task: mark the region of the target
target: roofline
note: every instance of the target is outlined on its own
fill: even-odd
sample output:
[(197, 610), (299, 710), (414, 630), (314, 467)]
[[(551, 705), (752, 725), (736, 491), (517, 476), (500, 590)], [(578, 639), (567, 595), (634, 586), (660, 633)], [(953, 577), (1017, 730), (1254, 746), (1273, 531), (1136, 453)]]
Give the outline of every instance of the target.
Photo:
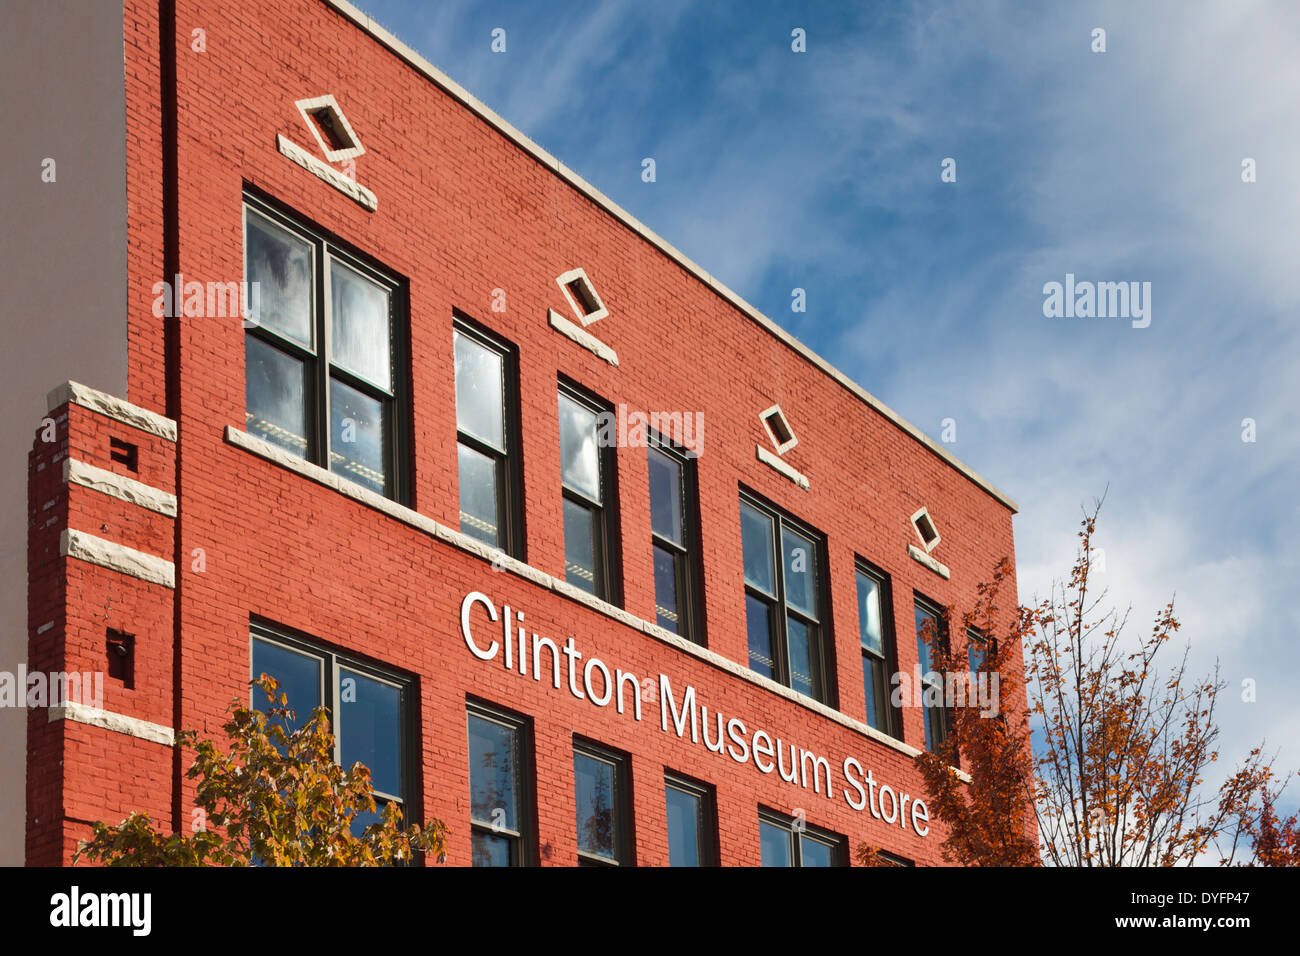
[(1014, 513), (1020, 512), (1016, 502), (925, 434), (750, 304), (524, 134), (368, 15), (346, 0), (322, 0), (328, 5), (351, 20), (400, 58), (422, 73), (486, 122), (663, 253), (714, 290), (718, 295), (912, 437)]

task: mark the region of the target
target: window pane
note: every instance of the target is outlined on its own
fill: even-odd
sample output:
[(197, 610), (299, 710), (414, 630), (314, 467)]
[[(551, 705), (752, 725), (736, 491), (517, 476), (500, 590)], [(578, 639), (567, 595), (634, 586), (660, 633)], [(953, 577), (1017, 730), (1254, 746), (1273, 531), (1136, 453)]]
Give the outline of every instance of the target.
[(559, 412), (561, 447), (562, 480), (566, 486), (597, 502), (601, 501), (600, 479), (595, 412), (575, 402), (563, 393), (559, 395)]
[(801, 867), (831, 867), (834, 863), (834, 848), (823, 842), (810, 837), (805, 834), (801, 836)]
[(511, 867), (511, 849), (513, 840), (505, 836), (476, 830), (471, 833), (472, 845), (472, 867)]
[(775, 678), (775, 657), (772, 646), (771, 629), (771, 606), (757, 597), (746, 594), (746, 618), (748, 637), (749, 667), (756, 672), (770, 678)]
[(936, 615), (920, 606), (915, 607), (915, 620), (919, 662), (923, 680), (926, 674), (932, 671), (931, 659), (929, 643), (925, 640), (925, 624), (929, 621), (931, 640), (938, 639), (940, 635), (939, 621)]
[(488, 348), (457, 331), (454, 337), (457, 426), (459, 430), (483, 441), (502, 452), (506, 452), (504, 436), (503, 358), (501, 354)]
[(784, 581), (786, 602), (814, 619), (818, 618), (816, 550), (814, 543), (804, 536), (785, 528), (782, 532), (785, 577)]
[(675, 633), (679, 633), (679, 603), (677, 591), (677, 563), (684, 558), (655, 544), (653, 551), (656, 612), (658, 625)]
[(331, 363), (345, 368), (390, 392), (392, 385), (389, 291), (337, 260), (330, 260)]
[(620, 796), (617, 791), (616, 767), (608, 761), (598, 759), (583, 753), (574, 753), (577, 840), (579, 851), (616, 861), (619, 832), (616, 808), (619, 804)]
[(881, 596), (879, 582), (871, 576), (858, 571), (857, 578), (857, 593), (861, 644), (878, 656), (884, 657), (883, 636), (883, 624), (881, 612)]
[(760, 833), (761, 865), (765, 867), (793, 867), (791, 832), (785, 829), (765, 821), (760, 821)]
[(471, 800), (471, 819), (480, 823), (516, 831), (521, 829), (519, 818), (519, 796), (521, 761), (519, 734), (517, 729), (471, 714), (468, 719), (469, 737), (469, 765)]
[(773, 534), (772, 522), (770, 518), (742, 501), (741, 509), (743, 560), (745, 582), (771, 595), (776, 593), (775, 580)]
[(682, 501), (682, 464), (657, 449), (649, 448), (649, 477), (652, 529), (654, 533), (679, 545), (684, 545)]
[(401, 691), (397, 687), (344, 667), (339, 667), (339, 713), (336, 731), (340, 740), (342, 767), (349, 768), (356, 761), (370, 768), (374, 790), (397, 796), (402, 793)]
[(500, 546), (498, 520), (497, 461), (463, 444), (458, 444), (459, 493), (460, 499), (460, 531), (492, 546)]
[(335, 379), (330, 380), (331, 429), (330, 469), (381, 494), (386, 492), (387, 452), (387, 404), (376, 400)]
[(969, 668), (973, 672), (978, 671), (985, 663), (988, 653), (988, 645), (981, 637), (978, 632), (967, 631)]
[[(251, 675), (255, 679), (263, 672), (279, 681), (279, 692), (286, 694), (288, 707), (295, 712), (295, 721), (291, 722), (290, 727), (302, 726), (309, 718), (313, 710), (321, 704), (321, 694), (323, 663), (321, 659), (280, 645), (253, 638)], [(268, 706), (265, 695), (259, 688), (253, 688), (252, 699), (253, 708), (265, 712)]]
[(666, 789), (668, 837), (670, 856), (670, 866), (695, 867), (703, 865), (701, 853), (703, 822), (703, 799), (697, 794), (681, 790), (669, 785)]
[(886, 716), (887, 697), (888, 691), (883, 682), (884, 663), (864, 653), (862, 657), (863, 663), (863, 676), (866, 701), (866, 722), (875, 729), (889, 732)]
[(818, 697), (819, 679), (817, 636), (817, 629), (792, 615), (787, 615), (787, 624), (791, 688), (810, 697)]
[(360, 838), (367, 826), (382, 822), (382, 816), (386, 803), (377, 799), (375, 812), (358, 811), (352, 818), (350, 828), (352, 835)]
[(597, 594), (594, 539), (595, 527), (595, 516), (590, 509), (567, 498), (563, 500), (566, 581), (593, 594)]
[(301, 457), (306, 457), (308, 449), (305, 400), (304, 363), (269, 345), (253, 335), (246, 335), (246, 427), (250, 433)]
[(313, 348), (313, 249), (312, 245), (249, 209), (247, 216), (245, 266), (247, 281), (258, 283), (260, 302), (258, 319), (261, 325), (297, 342), (309, 349)]

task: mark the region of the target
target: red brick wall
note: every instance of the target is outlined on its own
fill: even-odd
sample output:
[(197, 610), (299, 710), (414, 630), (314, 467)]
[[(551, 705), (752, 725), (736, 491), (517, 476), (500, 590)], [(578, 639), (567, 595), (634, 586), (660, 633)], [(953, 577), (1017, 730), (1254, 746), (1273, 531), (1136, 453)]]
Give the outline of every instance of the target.
[[(633, 409), (702, 411), (705, 425), (699, 485), (708, 647), (734, 662), (746, 662), (738, 490), (744, 484), (826, 535), (839, 709), (855, 719), (863, 716), (853, 555), (867, 558), (890, 574), (901, 670), (914, 666), (913, 591), (966, 610), (998, 558), (1014, 553), (1010, 510), (880, 415), (320, 0), (291, 0), (273, 5), (177, 0), (178, 255), (187, 278), (222, 281), (242, 279), (241, 187), (250, 183), (408, 280), (410, 293), (412, 508), (454, 528), (458, 522), (451, 311), (460, 309), (519, 346), (527, 562), (547, 573), (563, 576), (556, 386), (560, 374)], [(853, 755), (881, 781), (916, 796), (923, 792), (909, 757), (565, 598), (527, 583), (317, 484), (225, 443), (223, 429), (244, 424), (243, 331), (238, 319), (169, 319), (178, 334), (179, 541), (172, 551), (149, 522), (119, 532), (164, 557), (205, 549), (206, 571), (178, 562), (179, 642), (175, 726), (217, 736), (227, 703), (246, 691), (249, 616), (261, 617), (415, 675), (420, 683), (422, 811), (452, 825), (451, 863), (469, 862), (466, 706), (467, 693), (533, 716), (540, 859), (553, 865), (574, 863), (572, 737), (575, 732), (631, 754), (638, 863), (666, 863), (664, 768), (716, 784), (723, 863), (758, 863), (757, 806), (806, 811), (808, 822), (926, 863), (939, 863), (940, 826), (924, 839), (846, 806), (839, 762)], [(573, 633), (582, 652), (644, 677), (667, 674), (678, 694), (691, 683), (704, 703), (829, 759), (837, 793), (829, 801), (659, 730), (657, 707), (639, 723), (471, 657), (459, 635), (459, 602), (473, 588), (526, 610), (529, 629), (558, 641)], [(152, 283), (163, 277), (156, 3), (132, 0), (127, 5), (127, 119), (131, 288), (130, 400), (161, 412), (165, 408), (164, 322), (152, 316)], [(277, 133), (318, 154), (293, 101), (332, 92), (367, 150), (356, 162), (356, 179), (379, 196), (373, 214), (277, 153)], [(645, 452), (623, 448), (618, 455), (624, 607), (640, 618), (654, 619)], [(586, 269), (611, 314), (589, 330), (617, 351), (621, 365), (612, 367), (547, 327), (547, 307), (569, 312), (554, 277), (576, 266)], [(769, 444), (757, 413), (779, 401), (800, 441), (786, 459), (811, 479), (807, 493), (755, 459), (755, 444)], [(944, 538), (935, 555), (953, 570), (946, 581), (908, 557), (911, 513), (927, 505)], [(150, 617), (156, 596), (119, 580), (106, 582), (113, 607)], [(93, 792), (94, 760), (66, 768), (66, 790)], [(172, 686), (142, 687), (133, 712), (153, 714)], [(127, 741), (153, 774), (164, 762), (156, 746)], [(907, 710), (903, 737), (914, 746), (923, 738), (920, 711)], [(69, 619), (89, 616), (81, 602), (107, 600), (92, 589), (70, 599)], [(507, 293), (507, 312), (490, 311), (495, 287)], [(206, 31), (206, 53), (190, 49), (194, 29)]]

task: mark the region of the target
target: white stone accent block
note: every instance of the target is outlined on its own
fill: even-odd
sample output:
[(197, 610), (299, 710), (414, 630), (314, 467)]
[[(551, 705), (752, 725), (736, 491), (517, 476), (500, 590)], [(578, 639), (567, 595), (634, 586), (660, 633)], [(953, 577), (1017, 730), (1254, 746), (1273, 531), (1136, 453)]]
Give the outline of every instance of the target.
[(170, 588), (175, 588), (174, 563), (158, 557), (72, 529), (65, 528), (60, 535), (60, 554)]
[(105, 393), (74, 382), (68, 381), (47, 393), (47, 407), (50, 412), (67, 402), (91, 409), (123, 423), (174, 442), (177, 438), (177, 427), (175, 421), (147, 410)]
[(64, 460), (63, 481), (92, 489), (146, 509), (172, 517), (177, 516), (177, 501), (176, 496), (130, 478), (70, 458)]
[(757, 458), (806, 491), (810, 489), (809, 479), (769, 450), (761, 446), (756, 446)]
[(169, 746), (175, 746), (175, 734), (173, 728), (70, 701), (61, 706), (48, 708), (48, 722), (64, 719), (101, 728)]
[(281, 134), (277, 134), (278, 147), (281, 154), (323, 180), (372, 212), (377, 209), (377, 198), (373, 192), (359, 184), (289, 140)]
[(554, 329), (595, 354), (616, 368), (619, 364), (616, 352), (579, 326), (548, 308), (549, 323)]

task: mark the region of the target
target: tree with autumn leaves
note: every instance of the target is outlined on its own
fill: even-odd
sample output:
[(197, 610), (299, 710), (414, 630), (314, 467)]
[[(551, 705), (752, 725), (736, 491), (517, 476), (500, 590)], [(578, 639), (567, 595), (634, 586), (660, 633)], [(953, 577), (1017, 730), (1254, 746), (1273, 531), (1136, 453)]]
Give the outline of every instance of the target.
[[(1123, 635), (1128, 615), (1104, 606), (1105, 591), (1094, 588), (1094, 535), (1101, 502), (1082, 521), (1078, 554), (1069, 578), (1040, 603), (1004, 614), (999, 602), (1012, 570), (1005, 558), (978, 591), (976, 606), (961, 616), (964, 631), (984, 635), (983, 653), (975, 655), (974, 672), (943, 633), (924, 632), (934, 670), (941, 674), (998, 674), (1001, 705), (994, 716), (971, 693), (948, 708), (948, 732), (940, 746), (917, 757), (933, 816), (949, 828), (941, 849), (946, 862), (967, 866), (1171, 866), (1205, 862), (1267, 866), (1300, 866), (1300, 819), (1279, 820), (1274, 809), (1283, 787), (1259, 747), (1249, 753), (1216, 791), (1205, 787), (1206, 776), (1219, 758), (1216, 701), (1225, 684), (1216, 674), (1199, 680), (1188, 675), (1186, 650), (1168, 666), (1166, 649), (1179, 627), (1172, 601), (1157, 614), (1150, 634), (1132, 641)], [(867, 844), (858, 848), (859, 863), (876, 866), (886, 859)]]
[(336, 764), (328, 710), (319, 706), (300, 727), (276, 681), (265, 674), (252, 683), (268, 696), (266, 713), (234, 701), (225, 728), (230, 744), (226, 752), (188, 730), (178, 735), (178, 743), (195, 750), (195, 759), (185, 776), (197, 782), (192, 833), (164, 833), (147, 814), (135, 812), (115, 827), (96, 821), (90, 839), (81, 841), (73, 863), (83, 859), (111, 866), (377, 866), (411, 862), (419, 852), (443, 862), (446, 854), (447, 828), (437, 819), (425, 827), (403, 823), (397, 805), (389, 803), (377, 820), (356, 834), (355, 822), (377, 812), (368, 768), (358, 762), (348, 769)]

